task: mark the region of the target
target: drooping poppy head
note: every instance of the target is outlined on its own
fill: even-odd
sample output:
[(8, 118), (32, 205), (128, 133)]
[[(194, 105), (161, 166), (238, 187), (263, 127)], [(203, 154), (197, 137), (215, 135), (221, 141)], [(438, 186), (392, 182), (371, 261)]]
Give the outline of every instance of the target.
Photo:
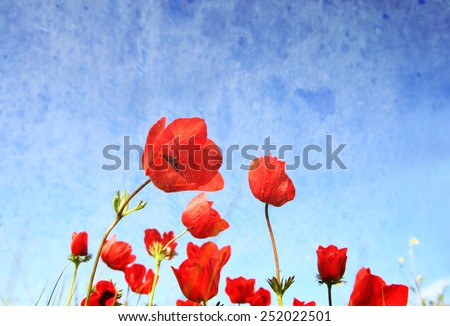
[(404, 285), (398, 284), (386, 285), (386, 282), (381, 277), (371, 274), (370, 268), (361, 268), (357, 273), (353, 290), (349, 302), (349, 306), (406, 306), (408, 302), (408, 287)]
[(150, 128), (144, 150), (142, 160), (144, 170), (146, 175), (150, 177), (156, 187), (166, 192), (174, 192), (192, 190), (215, 191), (223, 189), (224, 181), (219, 171), (223, 159), (219, 147), (211, 140), (207, 138), (207, 127), (205, 121), (200, 118), (180, 118), (173, 121), (166, 127), (166, 120), (164, 116)]
[(101, 257), (104, 263), (110, 268), (115, 270), (119, 270), (123, 271), (128, 265), (132, 263), (136, 260), (136, 256), (132, 254), (132, 249), (131, 245), (125, 242), (116, 240), (116, 234), (109, 240), (107, 240), (103, 246), (101, 253)]
[(229, 227), (228, 222), (222, 218), (216, 210), (212, 208), (213, 201), (208, 201), (205, 193), (201, 193), (193, 198), (185, 209), (182, 214), (182, 223), (188, 229), (192, 236), (201, 239), (215, 236)]
[(248, 175), (250, 189), (253, 195), (262, 202), (278, 207), (283, 205), (287, 202), (293, 200), (295, 196), (295, 188), (291, 180), (285, 171), (285, 162), (281, 161), (276, 157), (270, 156), (265, 156), (263, 157), (257, 158), (252, 161)]
[(330, 245), (325, 248), (319, 245), (317, 250), (318, 266), (318, 278), (320, 283), (331, 284), (336, 284), (340, 283), (343, 276), (345, 272), (346, 267), (347, 255), (347, 248), (338, 249), (335, 245)]

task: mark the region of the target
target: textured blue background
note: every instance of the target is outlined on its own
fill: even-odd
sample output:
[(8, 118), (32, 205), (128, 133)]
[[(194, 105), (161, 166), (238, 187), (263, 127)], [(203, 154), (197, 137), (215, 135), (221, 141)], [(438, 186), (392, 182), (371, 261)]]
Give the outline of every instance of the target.
[[(416, 273), (424, 275), (424, 293), (432, 298), (443, 284), (450, 284), (449, 238), (450, 141), (448, 135), (450, 116), (450, 7), (447, 1), (146, 1), (0, 1), (0, 188), (0, 305), (33, 305), (44, 290), (40, 304), (45, 304), (56, 281), (67, 262), (72, 231), (89, 231), (90, 251), (95, 254), (100, 238), (115, 216), (110, 203), (116, 190), (133, 190), (145, 180), (136, 152), (131, 153), (130, 170), (104, 171), (101, 165), (110, 163), (101, 153), (107, 144), (123, 145), (125, 135), (132, 143), (143, 146), (149, 127), (162, 116), (169, 118), (200, 116), (207, 122), (209, 136), (223, 148), (232, 145), (261, 144), (267, 135), (275, 145), (293, 144), (295, 156), (309, 143), (324, 146), (327, 133), (333, 135), (333, 142), (348, 144), (340, 156), (348, 169), (309, 171), (301, 167), (289, 173), (297, 189), (296, 199), (281, 208), (270, 208), (283, 276), (296, 275), (297, 282), (286, 292), (285, 302), (290, 305), (293, 297), (326, 305), (326, 288), (315, 283), (317, 245), (348, 247), (347, 284), (334, 289), (334, 303), (346, 306), (358, 268), (365, 266), (390, 283), (406, 283), (398, 268), (398, 256), (408, 256), (408, 240), (415, 235), (421, 242), (415, 253)], [(224, 293), (225, 277), (256, 277), (258, 286), (268, 287), (265, 279), (274, 275), (273, 257), (264, 218), (264, 206), (249, 193), (246, 171), (239, 170), (240, 156), (235, 152), (231, 170), (222, 169), (226, 189), (207, 196), (231, 226), (214, 240), (221, 246), (231, 244), (233, 255), (223, 271), (218, 301), (230, 304)], [(149, 185), (137, 198), (148, 201), (147, 208), (124, 219), (114, 231), (118, 239), (132, 243), (138, 262), (150, 267), (154, 264), (142, 245), (145, 227), (182, 232), (181, 212), (196, 192), (166, 194)], [(179, 240), (179, 256), (163, 264), (155, 303), (169, 306), (182, 296), (169, 266), (178, 266), (184, 258), (186, 242), (203, 243), (187, 235)], [(72, 271), (69, 266), (56, 290), (55, 303), (65, 304)], [(83, 297), (92, 262), (81, 266), (76, 301)], [(105, 270), (99, 277), (112, 278), (126, 292), (122, 274)], [(323, 153), (312, 158), (323, 161)], [(409, 277), (408, 258), (404, 270)], [(412, 304), (418, 298), (411, 292)]]

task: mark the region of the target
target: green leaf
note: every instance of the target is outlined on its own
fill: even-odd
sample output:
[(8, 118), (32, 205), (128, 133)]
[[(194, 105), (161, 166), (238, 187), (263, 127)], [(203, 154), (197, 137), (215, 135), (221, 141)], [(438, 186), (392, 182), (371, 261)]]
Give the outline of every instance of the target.
[(280, 294), (281, 296), (281, 292), (282, 288), (281, 285), (276, 278), (277, 277), (272, 277), (271, 279), (267, 279), (268, 284), (269, 284), (272, 289), (276, 294)]
[(285, 280), (283, 285), (283, 279), (282, 282), (282, 293), (283, 295), (285, 291), (293, 284), (295, 280), (295, 276), (290, 276), (286, 281)]
[(118, 213), (120, 205), (121, 200), (120, 199), (119, 191), (116, 191), (116, 193), (113, 199), (113, 207), (116, 213)]
[(274, 277), (270, 279), (267, 279), (267, 281), (274, 292), (278, 295), (283, 296), (286, 290), (293, 284), (295, 280), (295, 276), (290, 276), (287, 280), (281, 279), (281, 282), (277, 282), (279, 281)]

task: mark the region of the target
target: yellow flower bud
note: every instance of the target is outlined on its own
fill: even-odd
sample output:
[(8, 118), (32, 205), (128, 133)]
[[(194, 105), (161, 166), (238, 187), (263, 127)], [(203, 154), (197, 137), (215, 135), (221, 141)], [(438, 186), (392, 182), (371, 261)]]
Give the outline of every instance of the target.
[(419, 240), (416, 238), (414, 237), (410, 239), (410, 245), (411, 247), (415, 246), (419, 244)]

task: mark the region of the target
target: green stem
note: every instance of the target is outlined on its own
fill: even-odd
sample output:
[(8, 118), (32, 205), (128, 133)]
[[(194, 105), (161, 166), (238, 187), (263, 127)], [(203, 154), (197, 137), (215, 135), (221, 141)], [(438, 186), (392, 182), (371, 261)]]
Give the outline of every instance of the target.
[(155, 256), (156, 265), (155, 268), (155, 274), (153, 282), (149, 299), (149, 306), (152, 306), (153, 304), (154, 295), (157, 283), (159, 273), (160, 265), (162, 261), (165, 257), (165, 253), (166, 249), (175, 241), (185, 234), (189, 229), (186, 228), (185, 230), (175, 237), (168, 241), (161, 251), (164, 255), (163, 257), (158, 256), (160, 255)]
[(283, 306), (282, 297), (282, 295), (281, 294), (277, 294), (277, 298), (278, 304), (279, 306)]
[(419, 297), (421, 301), (422, 306), (426, 306), (426, 302), (423, 296), (422, 295), (420, 286), (415, 273), (414, 263), (413, 258), (413, 247), (411, 246), (409, 250), (409, 254), (410, 260), (411, 271), (414, 281)]
[(329, 283), (325, 283), (327, 284), (328, 294), (328, 298), (329, 306), (332, 306), (332, 297), (331, 295), (332, 283), (328, 282)]
[[(276, 246), (275, 239), (271, 225), (268, 211), (269, 205), (270, 204), (266, 203), (265, 208), (265, 215), (268, 229), (270, 236), (273, 249), (275, 264), (276, 274), (276, 278), (279, 284), (281, 285), (281, 281), (279, 263), (278, 255)], [(283, 306), (282, 299), (282, 295), (281, 293), (277, 293), (277, 297), (279, 306)]]
[(117, 217), (116, 219), (110, 226), (105, 233), (102, 239), (99, 247), (97, 252), (96, 259), (95, 257), (93, 268), (90, 276), (90, 280), (89, 282), (87, 295), (85, 303), (86, 307), (88, 305), (88, 301), (92, 292), (93, 282), (94, 284), (94, 278), (101, 254), (102, 249), (105, 242), (110, 233), (120, 220), (121, 219)]
[(79, 262), (74, 262), (75, 267), (70, 288), (69, 293), (67, 306), (70, 306), (74, 288), (75, 280), (77, 275), (78, 265), (79, 267)]
[(162, 260), (156, 259), (155, 273), (151, 290), (151, 294), (150, 294), (148, 306), (152, 306), (157, 283), (159, 272), (161, 261)]
[(87, 307), (89, 300), (90, 296), (92, 292), (92, 289), (95, 275), (98, 264), (103, 246), (106, 240), (110, 233), (121, 219), (122, 219), (124, 211), (126, 207), (133, 197), (138, 193), (146, 186), (151, 182), (151, 179), (149, 178), (135, 190), (121, 206), (117, 213), (115, 221), (112, 223), (105, 233), (100, 243), (95, 260), (94, 261), (93, 268), (90, 277), (85, 304)]

